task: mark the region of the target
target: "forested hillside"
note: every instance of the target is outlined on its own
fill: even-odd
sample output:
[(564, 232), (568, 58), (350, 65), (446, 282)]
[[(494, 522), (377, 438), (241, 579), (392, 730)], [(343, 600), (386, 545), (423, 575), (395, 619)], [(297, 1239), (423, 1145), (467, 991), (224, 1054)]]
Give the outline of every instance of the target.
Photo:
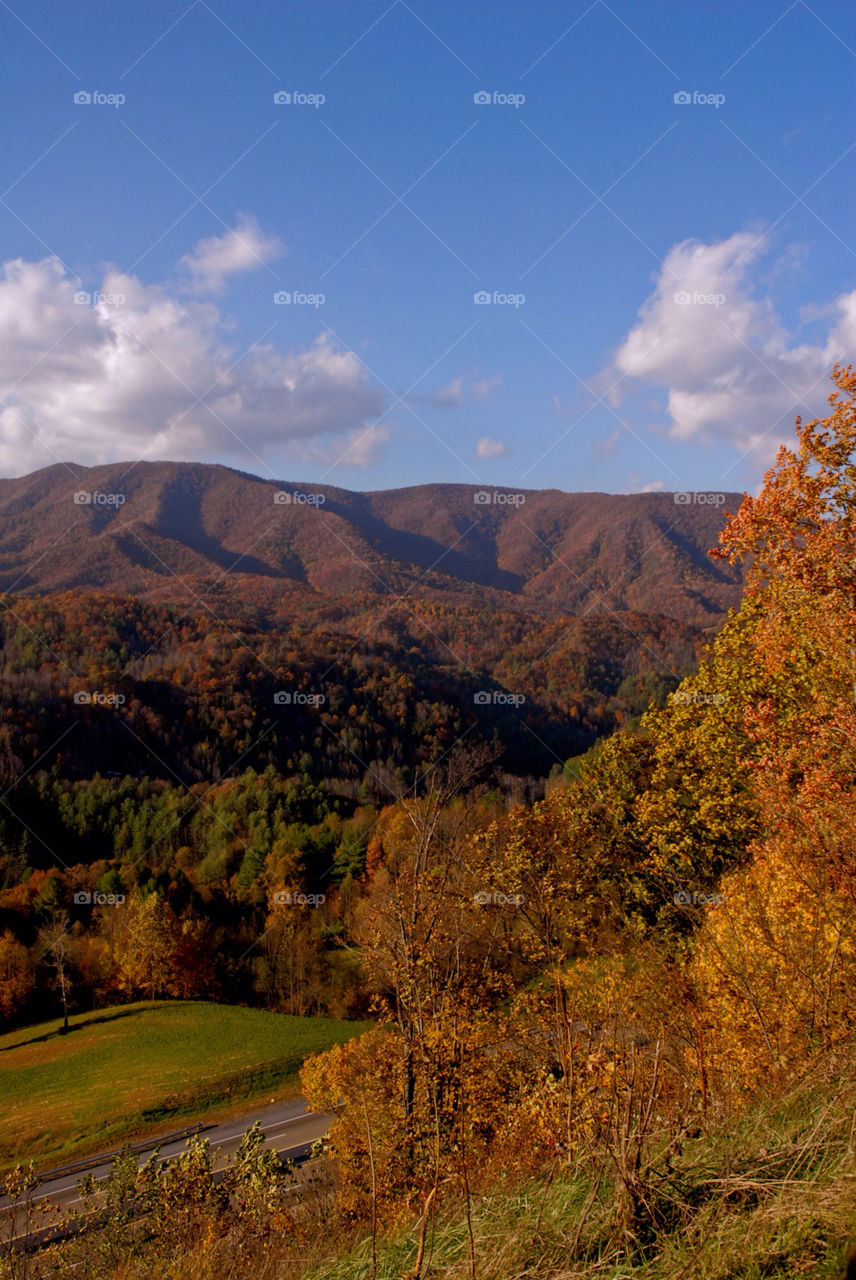
[[(652, 699), (660, 703), (694, 667), (705, 640), (699, 626), (662, 613), (533, 611), (503, 592), (504, 609), (482, 598), (344, 596), (334, 601), (316, 591), (266, 598), (249, 589), (164, 602), (92, 587), (6, 594), (0, 610), (0, 783), (0, 927), (11, 980), (0, 1008), (8, 1023), (57, 1011), (59, 997), (44, 931), (66, 921), (73, 935), (68, 1000), (77, 1009), (136, 994), (215, 995), (302, 1012), (364, 1009), (366, 985), (340, 945), (347, 902), (363, 882), (377, 825), (386, 809), (420, 788), (420, 778), (461, 743), (489, 757), (490, 808), (536, 798), (599, 739), (638, 719)], [(321, 897), (321, 909), (290, 916), (303, 950), (299, 964), (269, 929), (269, 892), (286, 881), (298, 893)], [(160, 938), (158, 977), (127, 960), (145, 930)], [(128, 904), (118, 915), (76, 900), (77, 893), (120, 895)], [(232, 485), (241, 478), (217, 468), (177, 469)], [(83, 574), (87, 560), (71, 558), (65, 549), (66, 575)], [(159, 919), (137, 923), (141, 897), (155, 895), (146, 909)], [(679, 584), (658, 581), (663, 598)]]
[[(61, 1255), (86, 1266), (100, 1247), (134, 1278), (162, 1265), (178, 1280), (225, 1275), (286, 1278), (524, 1276), (767, 1277), (838, 1276), (853, 1223), (856, 929), (852, 833), (856, 816), (856, 703), (854, 697), (856, 558), (856, 372), (837, 368), (830, 417), (798, 426), (795, 448), (781, 450), (758, 498), (746, 498), (712, 554), (749, 565), (743, 599), (691, 673), (635, 714), (560, 769), (541, 800), (509, 794), (502, 736), (459, 734), (439, 756), (423, 758), (398, 797), (347, 796), (313, 773), (313, 755), (290, 777), (273, 761), (205, 784), (160, 776), (74, 779), (39, 763), (2, 800), (9, 811), (26, 796), (77, 859), (59, 870), (31, 846), (5, 849), (10, 886), (0, 895), (4, 1016), (13, 1022), (53, 1003), (201, 995), (254, 1000), (285, 1010), (370, 1015), (371, 1029), (306, 1060), (301, 1083), (310, 1109), (334, 1116), (325, 1148), (336, 1174), (297, 1196), (251, 1134), (218, 1191), (202, 1138), (168, 1172), (118, 1165), (110, 1185), (111, 1204), (146, 1204), (150, 1228), (141, 1235), (122, 1217)], [(141, 639), (105, 614), (105, 636), (126, 661)], [(62, 616), (55, 601), (20, 600), (34, 629)], [(176, 1212), (203, 1242), (189, 1254), (174, 1234)], [(37, 696), (29, 708), (35, 726), (47, 699)]]

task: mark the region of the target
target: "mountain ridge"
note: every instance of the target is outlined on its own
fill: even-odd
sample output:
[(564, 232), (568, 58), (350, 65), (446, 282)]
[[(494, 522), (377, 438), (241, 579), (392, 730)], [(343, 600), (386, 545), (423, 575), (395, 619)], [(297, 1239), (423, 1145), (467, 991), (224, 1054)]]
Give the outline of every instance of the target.
[(550, 615), (632, 611), (661, 613), (704, 627), (716, 627), (741, 596), (741, 570), (709, 559), (727, 510), (735, 512), (743, 497), (736, 493), (678, 496), (669, 493), (617, 494), (438, 483), (370, 491), (259, 477), (214, 463), (140, 462), (81, 467), (59, 463), (17, 479), (0, 479), (0, 591), (26, 593), (77, 589), (127, 593), (158, 600), (181, 599), (196, 592), (233, 591), (275, 610), (306, 600), (358, 595), (439, 597)]

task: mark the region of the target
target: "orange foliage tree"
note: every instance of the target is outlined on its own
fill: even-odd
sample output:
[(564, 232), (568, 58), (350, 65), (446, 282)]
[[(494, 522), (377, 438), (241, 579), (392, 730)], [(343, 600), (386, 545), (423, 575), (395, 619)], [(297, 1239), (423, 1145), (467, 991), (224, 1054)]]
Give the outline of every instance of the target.
[(756, 746), (751, 780), (760, 808), (762, 830), (751, 848), (753, 863), (722, 883), (722, 905), (711, 909), (699, 938), (695, 967), (718, 1038), (723, 1071), (728, 1078), (757, 1084), (799, 1074), (818, 1049), (826, 1052), (853, 1032), (852, 990), (856, 977), (856, 871), (852, 840), (856, 811), (856, 370), (835, 368), (830, 416), (797, 426), (796, 448), (782, 448), (758, 498), (747, 498), (723, 534), (719, 555), (751, 559), (746, 606), (757, 616), (752, 661), (765, 673), (767, 692), (747, 713), (748, 731)]

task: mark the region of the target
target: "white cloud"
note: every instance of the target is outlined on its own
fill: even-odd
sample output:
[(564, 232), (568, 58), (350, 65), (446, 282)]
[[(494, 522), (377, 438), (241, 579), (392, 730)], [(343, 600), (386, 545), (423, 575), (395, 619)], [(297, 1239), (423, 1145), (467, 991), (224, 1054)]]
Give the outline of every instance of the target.
[(384, 456), (391, 433), (387, 427), (377, 424), (373, 424), (351, 430), (343, 440), (335, 440), (326, 445), (310, 442), (298, 449), (302, 459), (315, 465), (325, 466), (330, 470), (346, 467), (367, 467), (377, 462)]
[(491, 438), (487, 436), (483, 436), (478, 440), (476, 453), (479, 458), (490, 459), (508, 455), (508, 447), (500, 441)]
[(235, 274), (257, 269), (280, 257), (284, 251), (284, 246), (277, 236), (264, 234), (255, 218), (248, 215), (240, 215), (235, 227), (223, 233), (199, 241), (191, 252), (183, 256), (179, 263), (180, 272), (185, 276), (191, 291), (217, 293), (223, 288), (228, 277)]
[(463, 377), (458, 377), (448, 384), (431, 392), (412, 396), (411, 398), (433, 404), (438, 407), (449, 408), (459, 406), (464, 400)]
[(633, 473), (628, 477), (626, 493), (659, 493), (666, 490), (666, 485), (663, 480), (659, 480), (644, 482), (639, 474)]
[(835, 360), (847, 359), (856, 344), (856, 291), (840, 295), (824, 309), (826, 333), (816, 344), (801, 342), (783, 323), (769, 298), (756, 297), (753, 272), (769, 245), (766, 237), (740, 231), (725, 240), (707, 244), (690, 240), (677, 243), (668, 253), (654, 291), (640, 310), (639, 317), (616, 354), (611, 377), (622, 375), (666, 387), (671, 436), (685, 441), (727, 439), (747, 450), (763, 441), (766, 453), (777, 440), (791, 438), (794, 416), (824, 412), (828, 375)]
[(165, 285), (144, 285), (135, 277), (108, 271), (93, 306), (74, 301), (81, 285), (53, 258), (35, 262), (9, 261), (0, 272), (0, 474), (18, 474), (62, 460), (91, 464), (133, 458), (208, 459), (225, 456), (251, 466), (268, 457), (280, 458), (304, 441), (345, 439), (382, 411), (385, 397), (369, 381), (364, 367), (353, 353), (341, 349), (324, 333), (303, 349), (282, 352), (267, 344), (254, 346), (243, 358), (223, 337), (230, 324), (212, 301), (182, 300)]
[(366, 467), (379, 460), (385, 452), (385, 447), (390, 437), (390, 432), (386, 427), (379, 425), (369, 425), (349, 433), (346, 447), (339, 457), (334, 461), (334, 465)]

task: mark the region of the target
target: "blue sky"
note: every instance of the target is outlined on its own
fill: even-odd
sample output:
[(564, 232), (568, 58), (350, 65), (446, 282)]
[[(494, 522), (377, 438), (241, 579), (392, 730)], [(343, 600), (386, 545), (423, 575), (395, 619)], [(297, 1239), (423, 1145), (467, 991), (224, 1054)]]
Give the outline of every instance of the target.
[(855, 13), (844, 3), (541, 3), (326, 0), (310, 5), (151, 0), (144, 5), (40, 3), (0, 6), (5, 72), (0, 89), (4, 144), (0, 165), (0, 384), (0, 474), (13, 475), (55, 463), (167, 457), (222, 461), (260, 474), (371, 489), (432, 481), (615, 491), (754, 488), (798, 412), (823, 411), (831, 362), (852, 359), (856, 336), (856, 252), (853, 247)]

